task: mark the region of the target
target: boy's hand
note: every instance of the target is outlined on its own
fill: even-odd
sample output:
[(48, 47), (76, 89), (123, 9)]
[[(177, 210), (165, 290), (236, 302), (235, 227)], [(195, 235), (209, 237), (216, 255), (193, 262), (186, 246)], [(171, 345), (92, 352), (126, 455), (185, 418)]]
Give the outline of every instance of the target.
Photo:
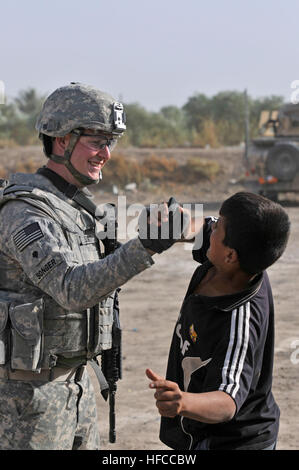
[(183, 393), (175, 382), (169, 381), (158, 375), (150, 369), (146, 369), (146, 375), (152, 381), (149, 385), (150, 388), (155, 388), (156, 390), (154, 396), (156, 399), (156, 405), (161, 416), (172, 418), (181, 413), (182, 407)]

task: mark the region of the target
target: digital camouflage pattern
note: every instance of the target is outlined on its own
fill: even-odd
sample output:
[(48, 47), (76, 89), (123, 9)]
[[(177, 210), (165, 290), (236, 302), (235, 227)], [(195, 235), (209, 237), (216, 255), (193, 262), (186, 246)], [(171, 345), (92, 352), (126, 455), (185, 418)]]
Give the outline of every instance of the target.
[[(72, 206), (65, 200), (60, 199), (56, 194), (63, 196), (46, 178), (40, 175), (15, 174), (10, 181), (18, 184), (22, 182), (48, 191), (39, 193), (47, 195), (50, 209), (58, 220), (46, 215), (41, 209), (48, 208), (38, 200), (40, 208), (31, 205), (35, 202), (30, 198), (28, 202), (12, 200), (6, 203), (1, 210), (0, 225), (1, 234), (0, 247), (0, 300), (10, 302), (14, 300), (26, 305), (24, 309), (34, 317), (33, 307), (38, 299), (42, 299), (44, 308), (43, 319), (44, 340), (39, 367), (50, 368), (57, 355), (67, 358), (80, 357), (80, 364), (83, 356), (90, 358), (111, 347), (111, 335), (113, 308), (113, 294), (116, 288), (122, 285), (135, 275), (154, 264), (152, 258), (143, 247), (138, 238), (129, 241), (109, 256), (102, 258), (99, 241), (96, 236), (97, 228), (94, 218), (83, 209)], [(15, 240), (15, 235), (32, 225), (36, 223), (44, 236), (34, 240), (22, 250)], [(20, 353), (12, 360), (24, 361), (24, 347), (20, 346), (16, 349), (21, 349)], [(14, 328), (24, 337), (17, 324)], [(30, 364), (31, 356), (26, 359)]]
[[(6, 203), (1, 210), (0, 225), (1, 234), (0, 245), (0, 264), (2, 268), (0, 274), (1, 286), (10, 287), (10, 291), (26, 295), (27, 297), (48, 294), (59, 305), (69, 311), (73, 309), (80, 311), (93, 306), (116, 288), (126, 282), (135, 275), (154, 264), (152, 258), (143, 247), (138, 238), (131, 240), (120, 247), (117, 251), (105, 258), (99, 259), (100, 255), (98, 249), (94, 244), (96, 227), (93, 217), (81, 208), (71, 206), (67, 201), (66, 196), (62, 195), (47, 178), (38, 174), (14, 174), (10, 179), (11, 183), (33, 186), (48, 191), (48, 196), (52, 203), (56, 203), (57, 208), (64, 220), (64, 227), (59, 226), (57, 222), (37, 208), (32, 206), (31, 202), (13, 201)], [(14, 241), (14, 235), (22, 229), (37, 221), (43, 233), (43, 238), (35, 241), (21, 251), (17, 247)], [(76, 251), (72, 250), (77, 243)]]
[(88, 373), (85, 371), (80, 381), (75, 382), (73, 378), (64, 382), (24, 382), (0, 379), (0, 450), (98, 450), (100, 446), (98, 423), (94, 391)]
[(100, 130), (105, 132), (118, 134), (124, 131), (116, 130), (114, 124), (113, 105), (116, 101), (112, 96), (104, 92), (98, 90), (90, 86), (76, 83), (56, 89), (46, 100), (36, 123), (36, 129), (41, 133), (49, 136), (60, 137), (64, 136), (74, 129), (81, 128)]
[[(77, 367), (111, 346), (112, 311), (114, 291), (134, 276), (152, 265), (154, 261), (144, 248), (138, 238), (129, 241), (105, 258), (96, 234), (99, 228), (94, 218), (81, 207), (70, 201), (46, 178), (39, 174), (15, 174), (10, 179), (10, 183), (35, 187), (33, 193), (38, 199), (17, 200), (11, 199), (1, 208), (0, 219), (0, 364), (10, 361), (15, 369), (37, 371), (50, 368), (56, 365), (68, 368)], [(31, 386), (25, 382), (17, 386), (13, 380), (3, 383), (1, 378), (0, 435), (0, 446), (13, 445), (15, 449), (25, 438), (22, 432), (31, 433), (35, 442), (43, 436), (47, 443), (47, 421), (60, 436), (68, 436), (64, 423), (76, 414), (73, 408), (69, 411), (69, 400), (65, 387), (59, 388), (56, 383), (47, 383), (34, 389), (41, 406), (46, 406), (47, 410), (39, 423), (39, 411), (24, 415), (25, 421), (18, 421), (18, 429), (10, 430), (14, 418), (9, 414), (17, 402), (5, 404), (7, 394), (15, 394), (15, 389), (19, 387), (17, 403), (29, 403), (28, 392)], [(8, 324), (12, 335), (12, 356), (7, 356), (7, 336)], [(12, 436), (14, 432), (14, 442), (3, 439), (3, 435)], [(56, 386), (58, 395), (50, 395)], [(90, 401), (88, 406), (93, 414), (93, 406)], [(34, 399), (29, 407), (36, 406)], [(48, 204), (40, 199), (46, 197)]]

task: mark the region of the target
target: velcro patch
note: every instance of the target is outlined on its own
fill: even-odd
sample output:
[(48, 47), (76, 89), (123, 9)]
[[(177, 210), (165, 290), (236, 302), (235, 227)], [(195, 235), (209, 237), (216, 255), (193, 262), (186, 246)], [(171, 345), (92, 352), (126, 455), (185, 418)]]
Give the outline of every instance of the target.
[(18, 233), (14, 235), (13, 239), (16, 246), (19, 251), (22, 251), (29, 245), (33, 242), (43, 237), (44, 236), (38, 223), (37, 222), (31, 224), (18, 232)]

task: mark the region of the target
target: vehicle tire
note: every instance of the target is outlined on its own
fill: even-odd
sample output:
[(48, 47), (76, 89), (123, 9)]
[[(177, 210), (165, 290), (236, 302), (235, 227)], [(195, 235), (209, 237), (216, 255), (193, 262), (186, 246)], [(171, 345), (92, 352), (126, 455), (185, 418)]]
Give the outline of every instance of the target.
[(292, 181), (296, 173), (299, 169), (299, 151), (295, 148), (289, 145), (281, 145), (275, 146), (269, 150), (265, 164), (267, 173), (268, 174), (277, 178), (281, 181)]

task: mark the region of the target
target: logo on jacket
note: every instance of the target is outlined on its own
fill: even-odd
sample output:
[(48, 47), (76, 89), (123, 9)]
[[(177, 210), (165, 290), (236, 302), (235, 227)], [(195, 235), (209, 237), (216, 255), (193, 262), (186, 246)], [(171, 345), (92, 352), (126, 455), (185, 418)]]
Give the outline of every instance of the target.
[(193, 323), (189, 328), (189, 333), (190, 337), (194, 344), (196, 341), (198, 336), (194, 328), (194, 327)]
[(192, 374), (198, 370), (199, 369), (206, 366), (212, 359), (213, 358), (207, 358), (209, 359), (203, 361), (200, 357), (190, 357), (188, 356), (183, 359), (181, 364), (184, 374), (184, 391), (187, 391), (190, 383)]

